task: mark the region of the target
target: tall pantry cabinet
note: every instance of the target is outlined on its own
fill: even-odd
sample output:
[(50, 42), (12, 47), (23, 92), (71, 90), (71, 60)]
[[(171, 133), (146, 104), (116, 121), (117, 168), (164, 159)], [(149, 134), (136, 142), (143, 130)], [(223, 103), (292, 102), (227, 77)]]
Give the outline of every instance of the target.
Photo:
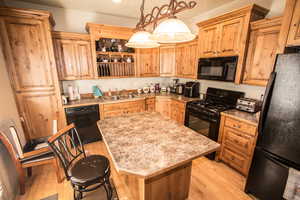
[(53, 122), (54, 119), (58, 120), (58, 127), (62, 127), (64, 122), (63, 117), (62, 106), (53, 49), (51, 35), (51, 27), (54, 23), (49, 12), (26, 9), (20, 9), (0, 7), (0, 41), (2, 46), (7, 68), (16, 99), (20, 117), (26, 134), (26, 139), (32, 139), (51, 135)]

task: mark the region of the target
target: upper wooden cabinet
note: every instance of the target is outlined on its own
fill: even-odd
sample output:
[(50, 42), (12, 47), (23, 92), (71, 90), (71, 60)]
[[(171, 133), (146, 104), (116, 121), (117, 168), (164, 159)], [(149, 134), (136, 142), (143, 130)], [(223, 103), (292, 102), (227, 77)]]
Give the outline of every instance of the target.
[(194, 41), (181, 44), (177, 45), (176, 48), (176, 77), (187, 78), (197, 78), (197, 62), (198, 56), (197, 58), (198, 47), (197, 40), (194, 40)]
[(219, 26), (218, 25), (214, 25), (212, 26), (204, 27), (199, 30), (199, 35), (202, 37), (198, 40), (199, 42), (199, 51), (200, 55), (198, 56), (207, 58), (210, 57), (215, 57), (218, 47), (218, 40), (217, 42), (218, 34), (218, 30)]
[(45, 136), (50, 136), (52, 133), (52, 123), (54, 119), (58, 120), (58, 128), (64, 127), (64, 116), (62, 112), (62, 106), (59, 88), (56, 68), (51, 36), (51, 27), (50, 22), (54, 22), (53, 21), (49, 12), (25, 9), (6, 8), (0, 7), (0, 42), (3, 46), (3, 52), (5, 59), (7, 69), (15, 95), (18, 109), (21, 120), (25, 133), (26, 139), (33, 139)]
[(266, 86), (271, 72), (273, 71), (274, 66), (276, 57), (276, 53), (278, 45), (278, 41), (282, 17), (277, 17), (272, 19), (265, 19), (254, 22), (251, 23), (251, 27), (250, 40), (248, 49), (246, 65), (243, 79), (243, 83), (253, 85)]
[(91, 79), (95, 77), (92, 62), (92, 56), (90, 38), (87, 34), (70, 33), (62, 32), (52, 32), (54, 47), (57, 66), (58, 71), (60, 80), (66, 80), (87, 79)]
[(160, 69), (159, 64), (159, 59), (160, 57), (159, 52), (159, 48), (150, 48), (148, 49), (137, 49), (137, 61), (138, 75), (141, 77), (152, 77), (159, 76)]
[(176, 62), (175, 58), (176, 46), (174, 45), (170, 46), (164, 46), (160, 47), (159, 52), (160, 50), (160, 76), (167, 77), (174, 77), (175, 75), (175, 62)]
[(249, 36), (249, 26), (250, 22), (264, 18), (268, 11), (267, 10), (254, 4), (231, 12), (208, 20), (201, 22), (197, 24), (199, 28), (199, 35), (198, 40), (199, 52), (198, 56), (201, 58), (217, 57), (238, 56), (239, 58), (236, 75), (235, 83), (241, 83), (242, 79), (243, 65), (244, 67), (246, 52), (247, 44)]
[(244, 17), (239, 17), (241, 18), (234, 19), (227, 21), (224, 22), (219, 25), (219, 41), (217, 53), (218, 56), (227, 56), (238, 55), (239, 53), (240, 48), (241, 44), (241, 37), (243, 25)]
[(287, 41), (287, 46), (299, 46), (300, 44), (300, 0), (287, 0), (287, 7), (290, 8), (292, 8), (288, 11), (292, 13), (286, 13), (289, 14), (293, 13), (290, 25), (290, 28)]

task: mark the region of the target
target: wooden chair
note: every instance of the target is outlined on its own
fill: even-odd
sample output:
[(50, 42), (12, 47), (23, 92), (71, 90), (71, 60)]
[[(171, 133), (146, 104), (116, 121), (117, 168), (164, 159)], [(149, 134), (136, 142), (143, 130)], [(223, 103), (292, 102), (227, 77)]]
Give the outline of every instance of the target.
[(10, 132), (13, 139), (9, 139), (7, 135), (0, 131), (0, 140), (4, 145), (7, 149), (16, 167), (18, 173), (20, 188), (20, 194), (25, 194), (25, 174), (24, 169), (27, 169), (28, 176), (31, 176), (32, 172), (32, 167), (40, 165), (53, 164), (56, 170), (57, 177), (57, 181), (60, 182), (62, 180), (60, 176), (59, 167), (56, 159), (53, 153), (49, 147), (46, 142), (48, 138), (41, 138), (36, 140), (32, 140), (26, 143), (26, 145), (22, 148), (17, 132), (14, 126), (9, 125), (8, 130), (4, 132)]
[(87, 156), (86, 153), (74, 124), (72, 124), (59, 131), (54, 135), (48, 139), (48, 143), (51, 148), (60, 161), (65, 173), (66, 179), (70, 181), (74, 191), (74, 199), (79, 200), (83, 198), (83, 193), (92, 191), (98, 188), (103, 186), (106, 192), (107, 198), (110, 200), (112, 197), (112, 189), (109, 178), (110, 178), (110, 167), (109, 160), (105, 156), (99, 155), (91, 155)]

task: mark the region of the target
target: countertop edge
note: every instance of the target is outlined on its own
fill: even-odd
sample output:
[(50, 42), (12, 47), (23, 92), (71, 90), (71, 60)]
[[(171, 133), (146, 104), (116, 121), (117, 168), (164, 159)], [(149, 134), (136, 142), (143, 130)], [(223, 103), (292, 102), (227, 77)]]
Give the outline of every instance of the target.
[[(234, 115), (235, 114), (226, 113), (226, 110), (225, 112), (221, 112), (221, 115), (224, 116), (230, 117), (243, 122), (256, 126), (258, 126), (258, 122), (254, 122), (250, 120)], [(242, 112), (241, 110), (240, 112)], [(255, 115), (254, 113), (253, 115)]]

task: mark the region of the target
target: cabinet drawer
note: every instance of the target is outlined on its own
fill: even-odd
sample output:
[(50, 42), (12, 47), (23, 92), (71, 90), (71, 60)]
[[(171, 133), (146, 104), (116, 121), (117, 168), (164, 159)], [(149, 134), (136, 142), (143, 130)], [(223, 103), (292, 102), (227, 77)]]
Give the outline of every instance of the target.
[(234, 119), (227, 117), (226, 116), (225, 125), (225, 126), (236, 129), (236, 130), (241, 131), (248, 134), (252, 136), (256, 136), (256, 132), (257, 130), (256, 126), (251, 125)]
[(171, 106), (177, 108), (181, 110), (184, 110), (185, 108), (185, 103), (174, 100), (172, 100), (172, 102)]
[(155, 98), (147, 98), (146, 100), (146, 104), (155, 104)]
[(224, 148), (222, 152), (222, 153), (221, 157), (223, 161), (235, 169), (239, 171), (243, 174), (246, 175), (248, 171), (249, 159), (246, 157), (241, 156), (226, 148)]
[(103, 107), (104, 111), (110, 111), (117, 110), (121, 109), (122, 104), (120, 103), (114, 103), (112, 104), (105, 104)]
[(113, 111), (106, 111), (102, 114), (104, 115), (103, 118), (106, 119), (104, 118), (115, 117), (124, 115), (123, 110), (115, 110)]
[(251, 155), (253, 147), (254, 139), (254, 138), (244, 133), (242, 133), (230, 128), (224, 127), (224, 139), (223, 146), (224, 144), (226, 148), (229, 148), (236, 152), (243, 154), (244, 154), (247, 156)]

